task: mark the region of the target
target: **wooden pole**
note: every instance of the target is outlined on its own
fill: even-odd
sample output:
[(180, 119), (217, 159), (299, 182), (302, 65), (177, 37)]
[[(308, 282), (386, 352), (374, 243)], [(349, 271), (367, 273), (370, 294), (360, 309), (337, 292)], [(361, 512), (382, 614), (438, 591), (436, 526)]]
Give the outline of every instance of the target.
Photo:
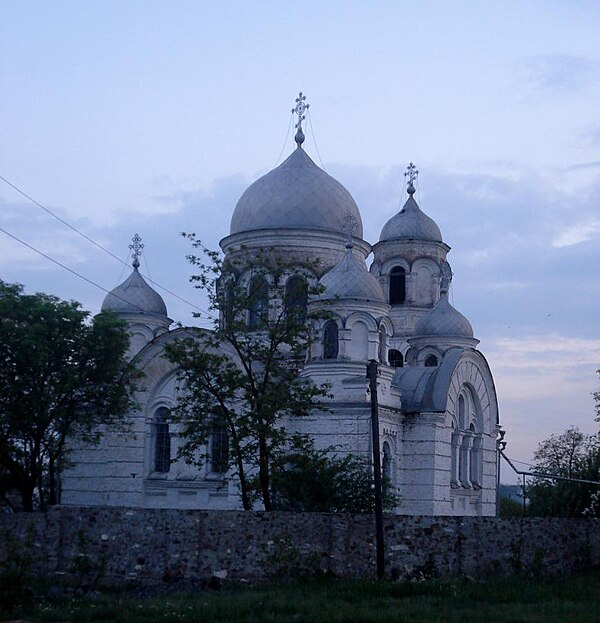
[(383, 579), (385, 571), (384, 548), (383, 519), (382, 488), (381, 462), (379, 438), (379, 429), (377, 387), (378, 361), (371, 359), (367, 367), (367, 376), (369, 380), (369, 384), (371, 407), (372, 442), (375, 495), (376, 550), (377, 570), (377, 575), (378, 579)]

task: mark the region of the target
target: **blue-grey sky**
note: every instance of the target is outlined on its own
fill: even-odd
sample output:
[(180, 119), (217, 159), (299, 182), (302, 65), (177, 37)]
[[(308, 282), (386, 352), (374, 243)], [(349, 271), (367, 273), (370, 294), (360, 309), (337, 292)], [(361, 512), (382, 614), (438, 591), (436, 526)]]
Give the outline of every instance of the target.
[[(129, 0), (32, 2), (3, 0), (0, 4), (0, 175), (125, 260), (131, 236), (138, 231), (146, 246), (142, 267), (157, 282), (202, 307), (203, 303), (188, 283), (187, 244), (177, 235), (192, 230), (213, 247), (228, 233), (230, 215), (244, 187), (291, 151), (290, 110), (299, 89), (307, 94), (311, 105), (306, 150), (350, 190), (362, 211), (366, 239), (374, 244), (385, 221), (399, 209), (404, 197), (402, 170), (412, 160), (420, 170), (417, 199), (441, 228), (454, 272), (452, 303), (470, 319), (494, 373), (510, 456), (528, 461), (539, 440), (572, 424), (594, 432), (592, 392), (599, 388), (595, 371), (600, 365), (600, 3), (594, 1), (419, 2), (391, 1), (222, 2)], [(0, 181), (0, 227), (110, 290), (128, 271)], [(28, 289), (76, 299), (96, 313), (105, 294), (0, 233), (0, 278), (24, 283)], [(163, 292), (171, 317), (189, 324), (191, 307)]]

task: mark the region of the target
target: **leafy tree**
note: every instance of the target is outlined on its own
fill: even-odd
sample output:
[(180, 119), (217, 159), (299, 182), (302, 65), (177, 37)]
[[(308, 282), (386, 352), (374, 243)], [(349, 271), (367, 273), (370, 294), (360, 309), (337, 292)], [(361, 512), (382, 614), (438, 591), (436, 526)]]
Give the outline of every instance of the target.
[(512, 498), (505, 496), (499, 496), (499, 505), (498, 516), (503, 518), (508, 517), (523, 517), (523, 507), (522, 503)]
[[(595, 420), (600, 422), (600, 391), (598, 391), (593, 393), (593, 396), (595, 404), (596, 417)], [(596, 371), (600, 376), (600, 369)]]
[[(571, 427), (559, 435), (555, 434), (540, 443), (534, 455), (534, 471), (567, 478), (597, 481), (600, 468), (600, 438), (596, 435), (586, 435), (576, 427)], [(528, 513), (533, 515), (548, 516), (581, 516), (590, 506), (592, 495), (597, 492), (597, 486), (590, 484), (549, 479), (538, 477), (526, 488), (529, 501)]]
[(111, 314), (100, 314), (88, 323), (89, 313), (81, 310), (78, 302), (66, 302), (47, 294), (24, 295), (22, 286), (0, 282), (0, 467), (22, 498), (23, 510), (33, 511), (36, 490), (40, 507), (57, 501), (56, 480), (68, 461), (67, 439), (71, 438), (93, 443), (100, 439), (99, 425), (122, 424), (124, 415), (132, 407), (133, 376), (128, 373), (124, 357), (128, 344), (128, 338), (122, 323)]
[[(353, 454), (342, 456), (335, 455), (337, 448), (333, 447), (317, 450), (312, 440), (302, 436), (295, 436), (291, 441), (291, 446), (288, 452), (279, 456), (273, 465), (272, 479), (273, 507), (277, 510), (308, 512), (373, 513), (375, 506), (375, 492), (371, 463), (364, 458)], [(383, 508), (389, 511), (400, 505), (400, 498), (391, 490), (388, 482), (384, 482)]]
[(213, 331), (198, 331), (195, 335), (166, 346), (166, 357), (178, 367), (180, 397), (172, 418), (181, 424), (183, 443), (179, 453), (189, 463), (200, 465), (208, 459), (204, 450), (215, 430), (226, 429), (230, 442), (229, 463), (238, 478), (243, 508), (250, 509), (257, 496), (267, 510), (272, 510), (271, 487), (272, 464), (286, 451), (290, 440), (283, 423), (287, 418), (302, 417), (324, 408), (321, 399), (327, 395), (327, 387), (315, 385), (299, 376), (299, 366), (304, 360), (312, 338), (311, 325), (313, 318), (305, 311), (308, 296), (319, 292), (312, 266), (300, 263), (292, 264), (275, 254), (258, 253), (250, 260), (244, 251), (233, 259), (223, 260), (218, 253), (207, 250), (193, 234), (187, 236), (200, 254), (187, 257), (199, 272), (192, 279), (193, 284), (207, 293), (214, 322)]

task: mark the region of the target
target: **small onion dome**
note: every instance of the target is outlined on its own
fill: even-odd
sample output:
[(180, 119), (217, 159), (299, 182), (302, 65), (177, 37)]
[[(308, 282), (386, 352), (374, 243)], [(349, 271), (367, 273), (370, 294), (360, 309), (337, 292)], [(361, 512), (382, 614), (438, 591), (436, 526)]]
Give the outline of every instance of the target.
[(383, 227), (379, 240), (383, 241), (403, 239), (428, 240), (438, 242), (442, 242), (442, 238), (440, 230), (435, 221), (425, 214), (419, 207), (410, 191), (413, 187), (409, 187), (409, 196), (400, 212), (393, 216)]
[(163, 299), (155, 290), (151, 288), (139, 273), (136, 266), (133, 271), (126, 281), (114, 288), (105, 298), (101, 306), (101, 310), (117, 313), (140, 314), (151, 314), (167, 316), (167, 309)]
[(283, 163), (251, 184), (239, 199), (232, 217), (230, 230), (230, 234), (263, 229), (314, 229), (341, 232), (346, 216), (349, 213), (357, 222), (356, 236), (362, 237), (362, 225), (358, 206), (344, 186), (317, 166), (302, 148), (298, 147)]
[(418, 322), (414, 333), (416, 337), (429, 336), (466, 337), (473, 338), (473, 330), (469, 321), (449, 303), (446, 297), (442, 296), (433, 308)]
[(353, 254), (350, 246), (341, 261), (321, 278), (319, 283), (327, 289), (319, 296), (317, 300), (346, 299), (358, 299), (385, 302), (385, 298), (382, 289), (375, 276), (368, 271), (363, 261), (358, 260)]

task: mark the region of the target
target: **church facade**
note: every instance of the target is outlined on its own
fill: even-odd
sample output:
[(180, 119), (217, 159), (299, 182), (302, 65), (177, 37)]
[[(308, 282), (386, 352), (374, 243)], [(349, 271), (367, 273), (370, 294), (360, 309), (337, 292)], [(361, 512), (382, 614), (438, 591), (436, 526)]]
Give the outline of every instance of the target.
[[(232, 215), (230, 233), (220, 243), (225, 257), (271, 250), (317, 265), (323, 292), (307, 302), (309, 310), (327, 309), (327, 318), (317, 323), (315, 341), (299, 374), (317, 383), (329, 382), (333, 395), (326, 410), (287, 424), (296, 431), (312, 436), (317, 447), (337, 446), (342, 451), (371, 457), (372, 443), (366, 363), (373, 359), (379, 362), (378, 390), (382, 471), (401, 500), (396, 513), (434, 515), (492, 515), (496, 514), (498, 407), (492, 375), (470, 324), (447, 300), (453, 273), (446, 258), (449, 250), (436, 223), (421, 210), (414, 198), (416, 171), (412, 165), (406, 170), (408, 198), (401, 210), (384, 225), (374, 246), (363, 240), (360, 210), (348, 191), (312, 161), (303, 147), (302, 111), (300, 106), (296, 149), (282, 164), (253, 183), (241, 196)], [(139, 409), (131, 415), (131, 429), (125, 433), (107, 432), (99, 446), (75, 449), (62, 481), (62, 504), (176, 508), (241, 509), (236, 481), (228, 475), (222, 459), (228, 439), (219, 433), (212, 436), (207, 449), (207, 460), (202, 470), (176, 459), (178, 438), (168, 417), (176, 401), (176, 371), (162, 355), (165, 344), (192, 333), (192, 329), (172, 329), (164, 301), (139, 274), (136, 254), (131, 276), (104, 299), (102, 309), (117, 313), (127, 324), (131, 339), (129, 356), (144, 374), (138, 396)], [(311, 278), (304, 275), (291, 275), (292, 280)], [(370, 268), (365, 263), (372, 253)]]

